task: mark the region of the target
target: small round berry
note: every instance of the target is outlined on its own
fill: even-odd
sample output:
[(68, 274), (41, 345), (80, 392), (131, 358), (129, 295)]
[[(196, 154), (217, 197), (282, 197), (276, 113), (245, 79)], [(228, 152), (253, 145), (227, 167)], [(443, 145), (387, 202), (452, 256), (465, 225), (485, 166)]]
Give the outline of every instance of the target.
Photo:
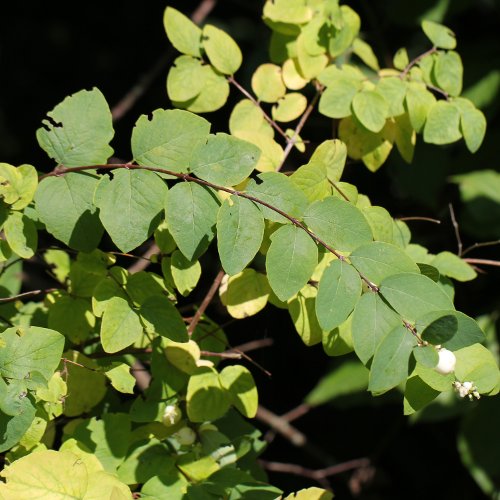
[(167, 405), (165, 408), (162, 419), (163, 424), (167, 427), (171, 427), (179, 422), (182, 416), (181, 410), (175, 405)]
[(191, 428), (187, 427), (183, 427), (173, 434), (172, 437), (181, 445), (185, 446), (189, 446), (193, 444), (196, 440), (196, 434)]
[(439, 373), (446, 375), (452, 373), (455, 369), (456, 362), (456, 358), (454, 354), (450, 351), (444, 348), (442, 348), (438, 351), (439, 359), (437, 366), (433, 369)]

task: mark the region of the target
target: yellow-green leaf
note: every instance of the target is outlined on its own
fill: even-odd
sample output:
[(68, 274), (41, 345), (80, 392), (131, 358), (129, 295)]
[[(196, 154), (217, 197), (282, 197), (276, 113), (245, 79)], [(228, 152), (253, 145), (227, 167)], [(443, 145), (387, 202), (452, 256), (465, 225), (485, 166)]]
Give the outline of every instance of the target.
[(242, 55), (240, 50), (233, 38), (222, 30), (212, 25), (208, 24), (203, 28), (203, 37), (202, 39), (203, 47), (212, 65), (219, 71), (224, 74), (231, 75), (235, 73), (241, 65), (242, 61)]

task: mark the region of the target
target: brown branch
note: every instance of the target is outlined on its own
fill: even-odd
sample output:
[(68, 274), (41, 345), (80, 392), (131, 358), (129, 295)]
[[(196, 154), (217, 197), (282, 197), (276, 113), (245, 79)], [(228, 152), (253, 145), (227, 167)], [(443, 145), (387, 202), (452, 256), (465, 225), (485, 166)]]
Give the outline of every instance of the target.
[(210, 303), (213, 299), (215, 294), (216, 293), (225, 274), (223, 270), (220, 270), (216, 276), (210, 288), (192, 319), (189, 325), (187, 330), (190, 337), (195, 329), (201, 317)]
[(334, 188), (347, 202), (351, 203), (351, 202), (347, 196), (335, 183), (328, 179), (329, 182)]
[(296, 420), (309, 412), (312, 408), (313, 407), (305, 403), (303, 403), (286, 413), (281, 416), (281, 418), (282, 418), (289, 422)]
[(437, 52), (437, 46), (436, 48), (435, 46), (430, 49), (416, 57), (411, 61), (409, 63), (404, 69), (399, 76), (402, 79), (408, 74), (412, 67), (416, 65), (419, 62), (425, 57), (434, 53)]
[(458, 222), (457, 222), (452, 204), (450, 202), (449, 207), (450, 215), (451, 219), (454, 229), (458, 247), (458, 256), (461, 257), (462, 255), (462, 251), (463, 247), (460, 235)]
[(233, 85), (248, 99), (257, 107), (258, 107), (263, 114), (264, 119), (284, 138), (288, 141), (289, 137), (285, 132), (262, 108), (259, 101), (252, 96), (248, 91), (235, 80), (233, 76), (228, 76), (227, 80)]
[(150, 242), (149, 246), (143, 254), (143, 255), (136, 257), (139, 259), (127, 268), (128, 272), (132, 274), (145, 270), (151, 263), (151, 257), (156, 254), (157, 254), (161, 251), (155, 242)]
[(318, 86), (317, 91), (315, 95), (304, 112), (291, 137), (287, 139), (287, 144), (284, 151), (282, 160), (276, 171), (280, 171), (285, 163), (288, 156), (296, 142), (306, 122), (313, 110), (316, 104), (324, 89), (324, 86)]
[(13, 302), (20, 299), (27, 297), (31, 297), (36, 296), (42, 294), (46, 294), (54, 292), (60, 289), (56, 288), (48, 288), (50, 289), (28, 291), (14, 296), (4, 298), (0, 298), (0, 303), (6, 303)]
[[(119, 121), (135, 104), (146, 92), (155, 80), (169, 64), (175, 52), (172, 48), (157, 60), (155, 64), (152, 66), (111, 110), (113, 121)], [(202, 0), (191, 16), (191, 20), (196, 24), (200, 24), (207, 16), (215, 6), (217, 0)]]
[(202, 350), (200, 352), (202, 356), (215, 357), (219, 357), (225, 359), (240, 359), (243, 357), (241, 353), (231, 352), (217, 352)]
[(325, 479), (330, 476), (336, 475), (351, 470), (366, 467), (370, 465), (370, 460), (367, 458), (360, 458), (351, 460), (321, 469), (311, 469), (295, 464), (277, 462), (271, 461), (259, 460), (259, 463), (267, 470), (274, 472), (279, 472), (297, 475), (309, 478), (318, 481)]
[(260, 339), (248, 342), (235, 347), (229, 350), (234, 350), (240, 353), (243, 353), (259, 349), (264, 347), (268, 347), (274, 344), (274, 339), (270, 338), (263, 338), (265, 339)]
[(467, 248), (462, 252), (462, 257), (468, 253), (478, 248), (490, 246), (500, 245), (500, 240), (494, 240), (492, 241), (491, 241), (475, 243)]
[(500, 267), (500, 261), (493, 260), (487, 259), (466, 258), (465, 258), (463, 260), (468, 263), (471, 264), (489, 265), (491, 266)]
[(440, 220), (428, 217), (418, 216), (411, 216), (407, 217), (403, 217), (397, 218), (397, 220), (406, 221), (422, 221), (431, 222), (437, 224), (441, 224)]
[[(215, 184), (205, 180), (194, 177), (188, 174), (176, 172), (167, 169), (126, 163), (127, 164), (106, 164), (90, 166), (70, 167), (58, 166), (51, 172), (40, 177), (39, 181), (51, 176), (59, 176), (68, 173), (80, 172), (88, 170), (109, 170), (122, 168), (132, 170), (140, 169), (167, 174), (180, 179), (209, 187), (213, 189), (223, 191), (236, 196), (244, 198), (266, 207), (279, 214), (304, 231), (317, 243), (321, 245), (340, 260), (345, 262), (346, 258), (329, 245), (323, 240), (317, 236), (299, 220), (280, 209), (262, 200), (247, 193)], [(356, 269), (360, 277), (373, 292), (379, 292), (378, 286), (373, 283), (362, 273)]]
[(256, 419), (268, 425), (284, 437), (291, 443), (297, 447), (301, 447), (305, 446), (308, 440), (305, 434), (304, 434), (293, 426), (284, 418), (259, 405), (256, 416)]

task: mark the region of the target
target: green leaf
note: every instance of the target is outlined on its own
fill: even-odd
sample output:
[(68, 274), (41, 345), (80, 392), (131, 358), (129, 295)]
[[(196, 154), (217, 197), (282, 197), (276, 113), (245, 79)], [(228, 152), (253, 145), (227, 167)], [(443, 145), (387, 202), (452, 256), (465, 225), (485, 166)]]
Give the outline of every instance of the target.
[(424, 32), (429, 39), (433, 44), (436, 47), (444, 49), (454, 49), (456, 46), (456, 41), (455, 34), (450, 29), (443, 25), (432, 21), (424, 20), (422, 22), (422, 28)]
[(439, 355), (437, 350), (434, 346), (430, 345), (418, 345), (413, 349), (413, 353), (416, 361), (423, 366), (429, 368), (434, 368), (438, 363), (439, 359)]
[(307, 225), (315, 234), (329, 245), (340, 251), (351, 251), (359, 246), (372, 240), (372, 235), (370, 227), (360, 210), (355, 207), (351, 204), (338, 198), (332, 197), (312, 203), (305, 212), (303, 217), (304, 221)]
[(168, 226), (164, 220), (159, 226), (155, 229), (154, 234), (155, 241), (159, 248), (162, 254), (170, 254), (176, 249), (176, 245), (174, 240), (168, 229)]
[(452, 311), (451, 314), (445, 314), (435, 319), (427, 325), (420, 335), (422, 339), (434, 345), (441, 345), (448, 341), (456, 334), (458, 327), (458, 320)]
[(416, 325), (418, 331), (424, 331), (434, 321), (442, 316), (452, 316), (456, 319), (457, 323), (454, 328), (455, 334), (448, 340), (439, 342), (443, 347), (453, 351), (478, 343), (484, 342), (485, 336), (483, 332), (476, 321), (463, 313), (451, 310), (440, 310), (425, 314), (417, 318)]
[(301, 117), (307, 106), (307, 98), (302, 94), (294, 92), (285, 94), (272, 108), (272, 116), (275, 121), (284, 122), (289, 122)]
[(405, 252), (396, 246), (385, 242), (376, 241), (361, 246), (352, 252), (349, 258), (355, 268), (368, 278), (372, 283), (379, 284), (387, 277), (395, 274), (407, 272), (414, 273), (418, 273), (420, 268), (411, 260)]
[(253, 74), (251, 81), (252, 90), (260, 101), (272, 103), (276, 102), (286, 94), (286, 88), (282, 79), (282, 71), (279, 66), (267, 63), (259, 66)]
[(210, 62), (217, 70), (224, 74), (231, 75), (237, 71), (241, 65), (242, 61), (242, 55), (238, 46), (232, 37), (223, 31), (212, 25), (208, 24), (203, 27), (203, 36), (202, 41), (203, 47)]
[(204, 88), (208, 75), (207, 69), (200, 60), (189, 56), (182, 55), (175, 60), (169, 71), (167, 79), (167, 90), (169, 98), (173, 101), (186, 101), (195, 98)]
[(294, 184), (298, 186), (306, 195), (310, 203), (311, 202), (320, 200), (331, 194), (331, 187), (327, 175), (327, 168), (325, 164), (320, 162), (314, 163), (310, 161), (308, 164), (297, 169), (290, 177)]
[(225, 76), (216, 71), (211, 65), (206, 65), (202, 68), (206, 74), (205, 79), (205, 84), (201, 92), (195, 97), (186, 101), (173, 101), (172, 104), (177, 107), (185, 109), (194, 113), (200, 113), (216, 111), (226, 103), (229, 95), (229, 84)]
[(455, 376), (460, 382), (471, 381), (477, 388), (479, 393), (484, 394), (494, 390), (500, 384), (500, 372), (496, 361), (492, 353), (484, 346), (480, 344), (475, 344), (455, 351), (456, 361)]
[(362, 208), (362, 212), (369, 224), (373, 235), (373, 239), (380, 242), (393, 243), (394, 239), (394, 220), (385, 208), (378, 206), (370, 206)]
[(421, 132), (427, 119), (429, 111), (437, 101), (433, 94), (427, 90), (424, 84), (413, 82), (409, 82), (407, 88), (405, 102), (411, 124), (416, 132)]
[(16, 210), (20, 210), (28, 206), (32, 200), (38, 185), (38, 176), (36, 170), (33, 166), (25, 164), (18, 167), (17, 168), (5, 163), (0, 163), (0, 195), (7, 204), (10, 204), (12, 209)]
[(385, 124), (385, 120), (389, 115), (389, 104), (381, 94), (375, 91), (365, 90), (355, 94), (352, 101), (352, 109), (356, 117), (361, 123), (365, 127), (369, 130), (376, 133), (381, 131)]
[(306, 23), (312, 19), (313, 15), (313, 11), (311, 7), (307, 6), (304, 0), (278, 0), (272, 1), (268, 0), (264, 6), (264, 10), (263, 13), (265, 17), (277, 22), (293, 24), (301, 24)]
[(205, 252), (214, 236), (214, 232), (219, 206), (219, 202), (215, 194), (207, 188), (191, 182), (183, 182), (175, 185), (168, 193), (165, 204), (166, 220), (169, 229), (179, 249), (188, 260), (192, 261), (198, 258)]
[(409, 360), (412, 351), (417, 342), (415, 338), (404, 326), (400, 325), (388, 333), (383, 339), (376, 350), (374, 356), (370, 371), (368, 390), (375, 394), (381, 394), (395, 387), (407, 379), (409, 371)]
[(244, 198), (236, 196), (232, 196), (225, 200), (219, 210), (217, 218), (217, 241), (219, 254), (223, 268), (230, 275), (238, 274), (248, 265), (255, 256), (261, 245), (264, 233), (264, 219), (262, 213), (254, 203)]
[(326, 269), (323, 274), (319, 283), (317, 299), (316, 300), (316, 312), (319, 323), (324, 330), (331, 331), (345, 321), (354, 308), (361, 294), (361, 280), (357, 272), (352, 266), (341, 260), (334, 260)]
[(3, 227), (5, 238), (11, 249), (20, 257), (27, 259), (31, 258), (36, 252), (38, 244), (38, 234), (35, 225), (32, 220), (27, 217), (20, 212), (15, 211), (10, 213)]
[(59, 332), (66, 336), (72, 342), (78, 344), (88, 339), (95, 325), (95, 318), (92, 312), (90, 304), (88, 300), (70, 296), (71, 295), (63, 295), (56, 298), (55, 302), (49, 307), (48, 322), (49, 328)]
[(407, 320), (411, 321), (432, 311), (453, 309), (453, 303), (442, 289), (428, 277), (419, 274), (406, 272), (387, 277), (380, 283), (380, 292), (390, 305)]
[(64, 357), (70, 361), (63, 365), (67, 373), (67, 397), (64, 403), (64, 414), (69, 417), (72, 417), (87, 413), (99, 403), (101, 402), (107, 392), (105, 375), (100, 371), (96, 362), (86, 357), (82, 354), (76, 351), (64, 352)]
[(466, 99), (460, 98), (453, 101), (460, 111), (460, 127), (467, 147), (471, 153), (475, 153), (481, 145), (485, 135), (487, 125), (485, 115), (478, 109), (476, 109), (472, 103)]
[(28, 328), (15, 327), (9, 328), (0, 334), (2, 346), (0, 350), (0, 374), (5, 378), (21, 380), (29, 377), (30, 372), (38, 372), (48, 381), (59, 364), (64, 345), (64, 337), (54, 330), (33, 326)]
[(282, 69), (282, 77), (283, 81), (288, 89), (293, 90), (299, 90), (303, 88), (307, 85), (308, 81), (304, 76), (300, 74), (298, 66), (298, 61), (295, 59), (286, 59), (283, 64)]
[(434, 77), (439, 87), (452, 96), (458, 96), (462, 90), (463, 68), (461, 57), (456, 51), (449, 51), (447, 52), (441, 52), (437, 55), (433, 70), (434, 72)]
[(389, 106), (387, 116), (391, 117), (400, 115), (404, 113), (404, 104), (407, 88), (407, 83), (399, 78), (397, 77), (385, 77), (380, 79), (376, 87), (376, 92), (384, 97)]
[(380, 298), (379, 294), (373, 293), (365, 293), (361, 297), (355, 307), (352, 320), (352, 338), (355, 351), (359, 358), (365, 365), (369, 362), (383, 338), (392, 330), (402, 323), (399, 315), (395, 312)]
[(98, 211), (92, 201), (99, 180), (94, 176), (84, 173), (68, 173), (63, 176), (46, 178), (40, 183), (35, 196), (36, 210), (49, 233), (73, 249), (87, 252), (96, 248), (102, 236), (104, 230), (100, 221)]
[(403, 71), (409, 63), (409, 57), (406, 48), (403, 47), (399, 49), (398, 50), (394, 56), (393, 60), (393, 64), (396, 69)]
[(297, 53), (297, 62), (299, 67), (299, 71), (305, 78), (310, 79), (317, 77), (328, 64), (328, 58), (326, 54), (322, 53), (315, 55), (309, 54), (307, 47), (307, 39), (304, 31), (298, 36), (296, 45)]
[(222, 371), (219, 376), (222, 387), (228, 391), (229, 399), (231, 400), (231, 404), (235, 406), (241, 414), (248, 418), (254, 418), (256, 414), (258, 405), (258, 395), (254, 380), (249, 370), (243, 366), (239, 365), (225, 367)]
[(254, 132), (273, 138), (274, 132), (271, 125), (265, 119), (261, 108), (248, 99), (243, 99), (236, 104), (231, 113), (229, 120), (229, 129), (232, 135), (237, 136), (239, 131)]
[(402, 158), (408, 163), (412, 163), (416, 141), (416, 133), (413, 128), (408, 114), (404, 113), (394, 118), (395, 128), (394, 133), (395, 133), (394, 137), (397, 148)]
[(351, 106), (354, 96), (358, 94), (360, 84), (357, 80), (349, 78), (338, 78), (331, 86), (327, 86), (326, 90), (321, 95), (318, 109), (321, 114), (331, 118), (343, 118), (351, 115), (352, 113)]
[(293, 225), (284, 225), (272, 234), (270, 246), (266, 258), (266, 269), (270, 286), (280, 300), (286, 301), (298, 292), (308, 282), (318, 262), (318, 253), (316, 244), (304, 230)]
[(181, 295), (186, 296), (195, 288), (201, 276), (201, 266), (198, 260), (188, 260), (178, 249), (172, 254), (171, 261), (171, 271), (175, 286), (181, 294)]
[(357, 55), (367, 66), (375, 71), (379, 71), (380, 67), (377, 58), (372, 49), (370, 45), (360, 38), (356, 38), (353, 42), (352, 49), (353, 47), (353, 53)]
[[(248, 183), (245, 192), (250, 195), (255, 197), (280, 210), (293, 217), (301, 218), (307, 206), (308, 202), (306, 195), (296, 186), (290, 178), (283, 174), (278, 172), (268, 172), (257, 175), (262, 182), (258, 185), (253, 180)], [(275, 211), (263, 205), (259, 205), (265, 218), (275, 222), (287, 223), (290, 221)]]
[(452, 143), (460, 139), (462, 135), (459, 128), (460, 122), (460, 113), (456, 107), (450, 102), (441, 100), (436, 102), (429, 110), (424, 129), (423, 137), (425, 142), (439, 145)]
[(257, 163), (261, 154), (259, 148), (248, 142), (223, 133), (208, 136), (208, 141), (200, 143), (193, 151), (190, 163), (190, 169), (197, 177), (213, 183), (228, 186), (232, 186), (240, 183), (244, 180), (251, 174)]
[(112, 297), (109, 301), (103, 314), (101, 328), (100, 332), (102, 345), (105, 352), (112, 353), (117, 352), (129, 346), (138, 340), (143, 333), (143, 329), (138, 315), (130, 306), (128, 302), (120, 297)]
[(139, 313), (144, 324), (146, 331), (157, 334), (177, 342), (187, 342), (188, 338), (186, 326), (179, 312), (166, 296), (160, 295), (152, 295), (145, 300), (141, 305)]
[(218, 419), (226, 413), (230, 405), (230, 398), (226, 390), (222, 387), (219, 375), (215, 369), (206, 367), (198, 369), (189, 379), (186, 398), (187, 404), (187, 413), (190, 421), (195, 422), (200, 422), (214, 420)]
[(116, 246), (123, 252), (129, 252), (137, 247), (150, 237), (161, 219), (167, 188), (163, 180), (153, 172), (145, 170), (137, 170), (121, 169), (114, 172), (113, 180), (100, 183), (95, 194), (95, 202), (100, 210), (100, 219)]
[(309, 164), (320, 165), (325, 166), (327, 170), (327, 177), (332, 182), (338, 182), (342, 175), (346, 163), (347, 149), (345, 143), (337, 139), (323, 141), (314, 151), (309, 161)]
[(197, 57), (201, 57), (201, 39), (202, 33), (201, 29), (194, 24), (190, 19), (180, 12), (169, 6), (165, 9), (163, 21), (167, 36), (172, 44), (179, 52)]
[(283, 149), (272, 137), (272, 135), (266, 134), (259, 132), (239, 130), (235, 132), (236, 136), (257, 146), (261, 150), (261, 155), (255, 169), (261, 172), (273, 172), (277, 170), (281, 163), (284, 153)]
[[(440, 393), (439, 391), (429, 386), (419, 375), (412, 375), (408, 380), (405, 387), (404, 404), (404, 415), (410, 415), (423, 408), (435, 399)], [(418, 352), (420, 349), (415, 348), (414, 352)]]
[(340, 10), (339, 22), (335, 27), (334, 36), (330, 38), (329, 45), (329, 52), (331, 57), (335, 57), (344, 53), (351, 45), (359, 33), (361, 21), (359, 16), (353, 9), (346, 5), (341, 5)]
[(197, 371), (201, 353), (199, 345), (194, 340), (189, 340), (186, 342), (168, 342), (164, 352), (165, 352), (165, 356), (168, 361), (179, 370), (189, 375), (193, 374)]
[(331, 401), (341, 396), (353, 394), (367, 390), (369, 373), (365, 366), (358, 361), (346, 361), (337, 368), (331, 371), (319, 381), (312, 391), (305, 398), (306, 403), (313, 406), (318, 406)]
[(105, 373), (106, 377), (110, 380), (113, 387), (118, 391), (122, 393), (130, 394), (134, 394), (134, 389), (136, 381), (135, 377), (130, 373), (130, 366), (124, 363), (113, 363), (110, 369), (106, 369)]
[(317, 289), (308, 284), (300, 290), (297, 295), (288, 301), (288, 309), (293, 322), (298, 333), (305, 345), (310, 346), (320, 343), (323, 337), (323, 332), (316, 317), (315, 305), (317, 293)]
[(57, 163), (68, 167), (86, 165), (104, 164), (113, 153), (113, 149), (108, 145), (114, 134), (111, 114), (109, 107), (103, 95), (96, 87), (91, 90), (82, 90), (66, 98), (51, 111), (47, 113), (47, 119), (42, 121), (44, 127), (37, 129), (36, 136), (39, 144)]
[(132, 132), (131, 146), (134, 159), (141, 165), (157, 167), (171, 170), (175, 172), (187, 172), (193, 148), (207, 139), (210, 129), (210, 123), (204, 119), (187, 111), (179, 110), (167, 110), (160, 109), (153, 111), (151, 119), (144, 114), (139, 118)]
[(476, 278), (477, 274), (469, 264), (456, 255), (450, 252), (444, 251), (436, 255), (429, 263), (430, 264), (438, 269), (441, 274), (457, 280), (463, 282), (472, 280)]
[(353, 352), (354, 348), (352, 340), (352, 332), (351, 328), (352, 320), (352, 313), (343, 323), (336, 328), (330, 331), (323, 331), (322, 343), (324, 352), (329, 356), (341, 356)]
[(256, 314), (266, 306), (271, 290), (268, 282), (266, 276), (251, 269), (247, 268), (240, 273), (230, 277), (225, 283), (224, 280), (220, 290), (221, 302), (226, 306), (230, 315), (234, 318), (239, 319), (254, 315)]

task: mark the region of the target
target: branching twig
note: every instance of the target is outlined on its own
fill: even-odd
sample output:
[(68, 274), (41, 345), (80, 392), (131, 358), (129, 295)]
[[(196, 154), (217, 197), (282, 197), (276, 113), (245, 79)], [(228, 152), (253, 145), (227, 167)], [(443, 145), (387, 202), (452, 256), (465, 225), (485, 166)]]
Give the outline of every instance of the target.
[(451, 219), (454, 229), (458, 247), (458, 256), (461, 257), (462, 255), (462, 249), (463, 247), (460, 235), (458, 222), (457, 222), (452, 204), (450, 202), (449, 207), (450, 215)]
[(490, 266), (500, 267), (500, 261), (492, 260), (488, 259), (472, 258), (464, 258), (463, 260), (471, 264), (489, 265)]
[(269, 346), (273, 345), (274, 341), (272, 338), (263, 338), (265, 339), (260, 339), (248, 342), (235, 347), (230, 349), (238, 352), (239, 353), (243, 353)]
[(188, 335), (191, 336), (195, 329), (201, 317), (212, 300), (219, 287), (225, 273), (221, 269), (216, 276), (210, 288), (195, 314), (188, 327)]
[(478, 248), (490, 246), (500, 245), (500, 240), (495, 240), (491, 241), (475, 243), (467, 248), (462, 252), (462, 257), (466, 255), (468, 253)]
[(258, 100), (257, 100), (241, 85), (235, 80), (233, 76), (228, 76), (227, 80), (233, 85), (248, 99), (257, 107), (258, 107), (263, 114), (264, 119), (284, 138), (288, 141), (289, 137), (277, 123), (263, 110)]
[(156, 254), (157, 254), (161, 251), (155, 242), (151, 242), (149, 247), (141, 256), (137, 256), (137, 261), (127, 268), (128, 272), (132, 274), (145, 270), (151, 263), (151, 257)]
[(297, 140), (297, 138), (300, 134), (306, 122), (313, 110), (316, 104), (324, 89), (324, 86), (318, 86), (317, 92), (313, 98), (304, 112), (299, 122), (296, 127), (292, 136), (287, 139), (287, 144), (284, 151), (282, 160), (280, 164), (276, 170), (278, 171), (282, 168), (285, 163), (288, 156), (295, 144)]
[(265, 423), (268, 425), (294, 445), (298, 447), (303, 447), (307, 442), (307, 436), (293, 426), (284, 418), (259, 405), (256, 417), (260, 421)]
[(437, 46), (436, 48), (435, 46), (430, 49), (416, 57), (411, 61), (409, 63), (404, 69), (399, 76), (402, 79), (408, 74), (412, 67), (416, 65), (419, 62), (425, 57), (434, 53), (437, 52)]
[(50, 289), (36, 290), (30, 291), (19, 294), (11, 297), (1, 298), (0, 299), (0, 303), (7, 303), (11, 302), (27, 297), (31, 297), (36, 296), (42, 294), (46, 294), (54, 292), (58, 290), (58, 288), (48, 288)]

